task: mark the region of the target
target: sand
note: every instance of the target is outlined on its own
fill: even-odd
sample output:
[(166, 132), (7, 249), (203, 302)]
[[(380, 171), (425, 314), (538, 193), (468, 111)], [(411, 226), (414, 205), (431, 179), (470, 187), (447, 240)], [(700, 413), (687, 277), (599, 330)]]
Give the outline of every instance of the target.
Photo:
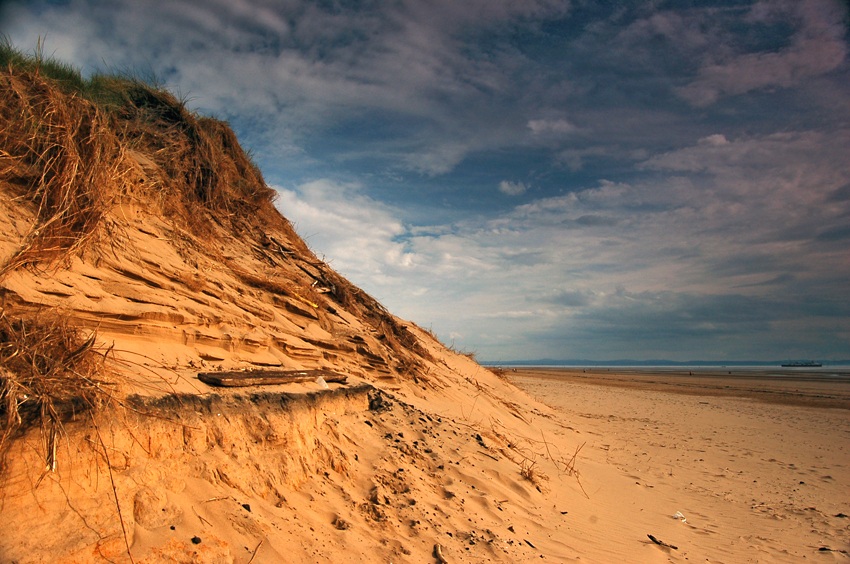
[[(808, 383), (798, 404), (757, 401), (746, 397), (755, 383), (725, 378), (696, 381), (687, 376), (536, 371), (508, 372), (503, 378), (433, 343), (436, 361), (429, 386), (395, 381), (387, 386), (353, 378), (346, 385), (307, 383), (228, 390), (198, 387), (193, 393), (152, 395), (127, 408), (66, 425), (61, 438), (56, 472), (42, 472), (41, 438), (37, 431), (17, 442), (4, 483), (0, 519), (5, 525), (0, 554), (8, 562), (130, 562), (195, 562), (761, 562), (846, 561), (850, 547), (850, 409), (812, 406), (812, 394), (829, 403), (846, 394), (845, 384)], [(788, 391), (785, 382), (774, 385), (767, 379), (763, 387)]]
[[(450, 353), (432, 343), (440, 365), (434, 365), (429, 386), (407, 381), (378, 385), (363, 380), (323, 387), (314, 383), (233, 390), (203, 389), (193, 393), (138, 397), (126, 407), (66, 424), (60, 437), (56, 472), (44, 472), (40, 435), (36, 430), (15, 443), (4, 480), (0, 520), (5, 524), (0, 550), (3, 562), (79, 562), (126, 561), (143, 562), (437, 562), (440, 556), (448, 562), (525, 562), (548, 558), (558, 562), (578, 557), (564, 512), (569, 501), (583, 497), (577, 480), (547, 480), (543, 472), (557, 473), (539, 437), (548, 435), (555, 456), (563, 446), (550, 424), (551, 411), (464, 356)], [(532, 423), (539, 415), (547, 430)]]
[[(588, 561), (615, 561), (786, 562), (847, 560), (850, 547), (850, 406), (850, 387), (847, 377), (821, 379), (747, 371), (725, 374), (714, 371), (707, 374), (632, 372), (609, 370), (527, 370), (509, 373), (511, 380), (543, 401), (556, 407), (562, 420), (587, 440), (578, 463), (589, 499), (571, 504), (570, 519), (575, 548)], [(648, 546), (648, 533), (679, 548), (675, 550)]]

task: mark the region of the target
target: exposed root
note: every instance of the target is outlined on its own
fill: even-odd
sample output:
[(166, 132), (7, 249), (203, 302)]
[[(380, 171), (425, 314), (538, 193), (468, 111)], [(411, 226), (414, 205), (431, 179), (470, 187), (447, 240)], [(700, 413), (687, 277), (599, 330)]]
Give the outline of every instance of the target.
[(131, 550), (128, 536), (114, 479), (111, 461), (110, 461), (107, 447), (103, 440), (100, 430), (95, 417), (91, 413), (91, 421), (94, 427), (100, 445), (103, 450), (103, 455), (107, 468), (113, 495), (121, 528), (127, 554), (131, 564), (135, 563)]

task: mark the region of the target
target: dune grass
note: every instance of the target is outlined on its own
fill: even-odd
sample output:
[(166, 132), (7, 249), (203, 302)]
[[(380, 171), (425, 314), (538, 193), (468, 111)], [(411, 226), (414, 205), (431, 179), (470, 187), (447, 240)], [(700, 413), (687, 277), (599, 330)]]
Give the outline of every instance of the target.
[[(189, 110), (185, 101), (155, 83), (146, 82), (128, 73), (82, 75), (80, 70), (44, 55), (41, 43), (31, 55), (22, 52), (0, 37), (0, 194), (30, 211), (35, 220), (16, 251), (0, 265), (0, 289), (5, 278), (24, 269), (43, 272), (66, 265), (73, 257), (109, 252), (111, 240), (123, 227), (111, 212), (118, 204), (132, 202), (167, 220), (180, 234), (191, 238), (191, 246), (229, 268), (241, 282), (267, 292), (288, 295), (294, 282), (273, 265), (268, 271), (250, 272), (221, 254), (226, 239), (261, 247), (269, 232), (287, 243), (281, 261), (297, 261), (328, 293), (322, 298), (310, 288), (298, 289), (318, 304), (328, 298), (372, 327), (402, 373), (413, 373), (420, 360), (430, 356), (411, 332), (375, 300), (316, 259), (273, 203), (275, 191), (267, 186), (260, 171), (227, 123)], [(62, 415), (48, 407), (77, 390), (80, 408), (98, 405), (105, 389), (75, 365), (60, 371), (59, 364), (45, 372), (37, 362), (19, 363), (25, 353), (62, 360), (75, 348), (70, 321), (57, 311), (51, 313), (57, 320), (41, 324), (42, 313), (14, 311), (27, 317), (11, 321), (0, 301), (3, 352), (0, 356), (0, 435), (4, 440), (39, 417), (43, 427), (53, 427)], [(35, 404), (48, 406), (35, 418), (24, 417), (23, 413)]]
[[(197, 115), (188, 109), (184, 101), (162, 88), (127, 74), (95, 74), (85, 80), (78, 69), (44, 56), (39, 48), (30, 56), (16, 49), (6, 40), (0, 40), (0, 178), (17, 189), (18, 195), (32, 202), (39, 218), (25, 246), (0, 269), (0, 276), (21, 267), (47, 263), (85, 248), (102, 231), (104, 215), (118, 199), (129, 195), (159, 203), (164, 215), (178, 222), (202, 240), (208, 240), (212, 224), (241, 228), (260, 220), (292, 231), (271, 203), (275, 194), (225, 122)], [(157, 171), (146, 188), (147, 194), (139, 194), (135, 179), (129, 177), (134, 166), (126, 152), (137, 151), (153, 158)]]
[[(183, 231), (195, 235), (196, 245), (218, 254), (215, 229), (234, 232), (264, 223), (282, 230), (290, 227), (272, 205), (273, 190), (267, 187), (259, 170), (241, 148), (228, 124), (190, 112), (183, 101), (164, 89), (129, 76), (97, 74), (85, 80), (76, 68), (43, 56), (40, 45), (30, 56), (14, 48), (8, 40), (0, 38), (0, 193), (12, 204), (30, 209), (34, 219), (17, 250), (0, 264), (0, 282), (21, 269), (44, 271), (63, 266), (72, 257), (105, 250), (116, 226), (109, 214), (118, 202), (135, 201), (168, 218)], [(74, 328), (73, 319), (59, 310), (33, 311), (2, 301), (0, 305), (0, 451), (17, 432), (40, 423), (49, 462), (56, 433), (62, 419), (110, 400), (111, 389), (104, 381), (104, 355), (94, 350), (95, 335)], [(134, 151), (155, 163), (148, 177), (141, 178)]]
[(85, 333), (72, 326), (64, 316), (51, 314), (40, 316), (36, 319), (13, 318), (0, 310), (0, 468), (10, 441), (18, 431), (36, 424), (41, 426), (46, 470), (55, 470), (57, 437), (65, 420), (78, 414), (100, 406), (111, 398), (113, 386), (103, 379), (105, 355), (95, 347), (95, 332)]

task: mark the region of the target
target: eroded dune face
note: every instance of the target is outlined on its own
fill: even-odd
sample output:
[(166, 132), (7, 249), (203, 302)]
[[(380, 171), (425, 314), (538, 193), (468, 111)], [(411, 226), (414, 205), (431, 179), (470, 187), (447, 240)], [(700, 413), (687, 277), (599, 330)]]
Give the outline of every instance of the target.
[(129, 550), (136, 562), (182, 561), (245, 562), (256, 552), (262, 561), (310, 562), (323, 561), (430, 561), (437, 544), (442, 554), (506, 562), (540, 558), (538, 553), (566, 554), (548, 535), (539, 538), (557, 512), (534, 508), (544, 493), (520, 475), (521, 448), (497, 428), (474, 433), (468, 423), (421, 409), (367, 384), (324, 391), (164, 396), (156, 400), (134, 398), (131, 410), (112, 414), (109, 421), (73, 423), (59, 451), (59, 471), (47, 474), (37, 486), (25, 477), (41, 460), (24, 440), (16, 444), (5, 490), (4, 516), (21, 509), (38, 518), (15, 519), (6, 530), (2, 553), (13, 560), (36, 561), (50, 554), (70, 561), (123, 560)]
[(389, 378), (418, 365), (425, 351), (400, 321), (317, 259), (273, 205), (273, 194), (224, 123), (190, 114), (172, 95), (133, 83), (116, 86), (121, 104), (104, 107), (65, 93), (45, 78), (11, 71), (4, 78), (5, 114), (13, 118), (1, 132), (8, 156), (3, 159), (0, 248), (4, 308), (20, 316), (49, 312), (73, 318), (75, 325), (97, 331), (99, 343), (125, 353), (172, 368), (215, 363), (222, 366), (276, 366), (310, 368), (336, 365), (343, 356), (354, 367)]
[[(520, 391), (467, 357), (445, 349), (432, 335), (398, 318), (316, 258), (273, 204), (273, 194), (225, 124), (190, 113), (170, 94), (118, 78), (95, 97), (71, 91), (37, 72), (10, 68), (2, 72), (3, 153), (0, 159), (0, 301), (2, 311), (3, 450), (0, 561), (59, 561), (212, 562), (421, 561), (454, 555), (508, 561), (539, 557), (540, 546), (559, 552), (552, 540), (522, 541), (522, 536), (558, 513), (528, 509), (544, 491), (531, 469), (544, 452), (523, 438), (536, 434)], [(346, 377), (344, 383), (311, 382), (233, 389), (214, 388), (197, 380), (199, 370), (329, 370)]]

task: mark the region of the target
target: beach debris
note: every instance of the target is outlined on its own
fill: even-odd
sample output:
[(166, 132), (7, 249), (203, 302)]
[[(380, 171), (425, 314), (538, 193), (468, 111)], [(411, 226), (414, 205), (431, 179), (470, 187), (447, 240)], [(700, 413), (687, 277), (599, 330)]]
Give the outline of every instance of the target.
[(679, 520), (683, 523), (686, 523), (687, 521), (686, 517), (684, 515), (681, 511), (677, 511), (672, 517), (675, 519)]
[(194, 507), (192, 505), (192, 509), (195, 514), (203, 524), (210, 526), (212, 526), (212, 523), (211, 523), (197, 512)]
[(316, 381), (320, 379), (324, 382), (334, 382), (343, 384), (347, 382), (347, 376), (326, 369), (315, 369), (311, 370), (261, 370), (239, 371), (205, 372), (198, 373), (198, 379), (211, 386), (226, 387), (239, 387), (296, 383)]
[(489, 453), (479, 450), (477, 452), (494, 460), (498, 462), (499, 458)]
[(444, 556), (442, 553), (442, 546), (438, 543), (434, 547), (433, 554), (439, 564), (448, 564), (448, 560)]
[(251, 564), (254, 560), (258, 552), (264, 541), (261, 539), (254, 550), (250, 559), (247, 563), (247, 564)]
[(841, 549), (834, 549), (827, 546), (823, 546), (818, 548), (818, 551), (823, 552), (837, 552), (846, 555), (850, 554), (847, 550)]
[(654, 543), (660, 546), (668, 548), (675, 550), (678, 550), (678, 547), (674, 545), (665, 542), (658, 539), (654, 536), (651, 534), (647, 534), (648, 538)]
[(389, 410), (392, 408), (392, 404), (379, 392), (374, 393), (369, 395), (369, 411), (379, 412)]

